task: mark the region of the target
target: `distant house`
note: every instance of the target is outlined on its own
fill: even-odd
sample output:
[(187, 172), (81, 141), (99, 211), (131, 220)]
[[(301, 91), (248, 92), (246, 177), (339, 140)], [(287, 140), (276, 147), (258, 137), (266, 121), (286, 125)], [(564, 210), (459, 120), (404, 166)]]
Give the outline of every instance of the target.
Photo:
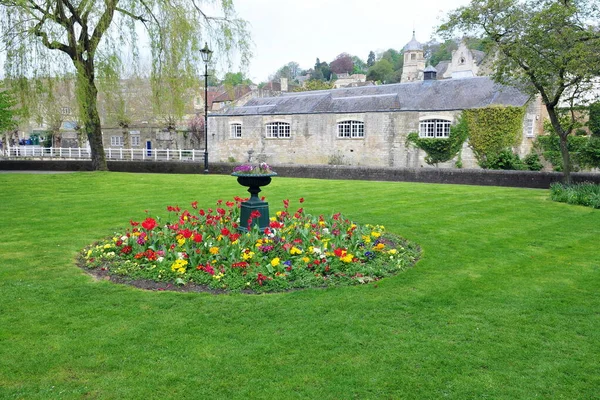
[[(526, 107), (521, 144), (516, 150), (522, 155), (527, 154), (537, 133), (541, 130), (541, 103), (515, 88), (497, 84), (487, 77), (438, 80), (433, 72), (428, 80), (395, 84), (292, 93), (284, 93), (279, 97), (255, 98), (242, 105), (209, 115), (209, 146), (212, 161), (224, 161), (231, 158), (241, 161), (250, 158), (273, 163), (312, 164), (337, 164), (398, 167), (416, 167), (425, 166), (423, 150), (405, 146), (408, 133), (417, 132), (423, 137), (443, 138), (448, 136), (450, 126), (456, 122), (462, 110), (496, 105)], [(462, 152), (463, 166), (467, 168), (477, 167), (472, 151), (465, 145)], [(454, 166), (450, 161), (446, 166)]]

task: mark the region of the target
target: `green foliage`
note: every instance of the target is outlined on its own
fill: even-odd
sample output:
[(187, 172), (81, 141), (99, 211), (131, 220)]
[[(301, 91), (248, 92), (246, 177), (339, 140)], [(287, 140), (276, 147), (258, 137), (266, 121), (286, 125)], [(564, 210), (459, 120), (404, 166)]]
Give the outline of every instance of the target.
[(15, 118), (17, 113), (15, 109), (16, 102), (13, 93), (7, 90), (2, 90), (0, 93), (0, 134), (13, 129), (16, 127), (16, 122)]
[[(544, 159), (551, 163), (555, 171), (563, 171), (563, 160), (560, 148), (560, 138), (555, 134), (551, 134), (549, 135), (539, 136), (536, 140), (535, 145), (540, 151)], [(582, 161), (581, 156), (588, 143), (588, 137), (584, 136), (569, 136), (567, 139), (567, 146), (572, 164), (573, 170), (577, 171), (586, 163)]]
[(450, 127), (450, 133), (448, 138), (420, 138), (416, 132), (410, 133), (407, 137), (407, 143), (411, 143), (428, 153), (424, 160), (430, 165), (436, 165), (441, 162), (445, 162), (454, 158), (459, 152), (468, 135), (467, 126), (465, 120), (461, 117), (456, 125)]
[(377, 61), (373, 66), (369, 68), (367, 75), (367, 79), (373, 81), (378, 81), (384, 83), (389, 83), (395, 80), (395, 72), (392, 63), (386, 59), (382, 59)]
[(539, 171), (543, 169), (543, 165), (540, 159), (538, 154), (534, 152), (533, 152), (529, 154), (523, 159), (523, 162), (527, 167), (528, 170), (535, 171)]
[(580, 151), (580, 162), (582, 167), (595, 168), (600, 168), (600, 136), (592, 136), (588, 138), (587, 142), (584, 147)]
[(580, 205), (600, 209), (600, 185), (591, 183), (581, 183), (570, 185), (565, 185), (561, 183), (555, 183), (551, 185), (550, 192), (550, 196), (553, 201), (562, 202), (575, 205)]
[(442, 43), (439, 43), (435, 41), (431, 41), (424, 45), (424, 50), (425, 56), (428, 60), (431, 65), (436, 66), (440, 61), (449, 60), (452, 58), (452, 51), (457, 49), (458, 47), (456, 40), (452, 39), (448, 39)]
[(493, 106), (484, 108), (463, 110), (463, 118), (465, 119), (468, 129), (470, 147), (472, 148), (480, 166), (484, 167), (487, 163), (487, 158), (494, 155), (498, 154), (507, 148), (515, 146), (519, 143), (522, 132), (522, 123), (525, 110), (520, 107), (503, 107)]
[(234, 87), (240, 85), (247, 85), (252, 84), (252, 81), (248, 78), (246, 78), (243, 72), (239, 72), (235, 73), (227, 72), (224, 78), (221, 83), (227, 87)]
[(592, 135), (600, 136), (600, 102), (594, 102), (589, 107), (589, 118), (588, 125)]
[(296, 87), (294, 88), (294, 92), (310, 91), (317, 90), (324, 90), (331, 89), (335, 86), (333, 82), (325, 82), (321, 80), (313, 79), (309, 79), (311, 80), (306, 81), (303, 87)]
[(483, 163), (482, 168), (497, 170), (524, 170), (539, 171), (543, 168), (543, 164), (541, 162), (537, 153), (529, 153), (522, 161), (519, 156), (520, 155), (514, 153), (510, 147), (497, 153), (492, 154), (487, 157), (484, 165)]
[(528, 168), (526, 166), (517, 154), (513, 153), (512, 149), (505, 149), (497, 153), (493, 153), (488, 155), (484, 161), (479, 164), (483, 168), (497, 170), (525, 170)]

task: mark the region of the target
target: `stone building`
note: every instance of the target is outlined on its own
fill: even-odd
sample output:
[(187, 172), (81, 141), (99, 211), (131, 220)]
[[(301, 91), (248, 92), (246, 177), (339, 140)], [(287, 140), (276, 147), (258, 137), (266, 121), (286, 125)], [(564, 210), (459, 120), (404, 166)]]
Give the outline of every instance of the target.
[[(407, 135), (414, 131), (425, 137), (447, 138), (451, 125), (456, 123), (462, 110), (496, 105), (526, 107), (521, 144), (515, 149), (522, 157), (529, 152), (534, 138), (541, 129), (541, 103), (515, 88), (496, 84), (489, 77), (437, 80), (434, 73), (428, 80), (376, 86), (369, 86), (283, 94), (277, 97), (251, 99), (243, 106), (233, 108), (209, 116), (209, 149), (211, 161), (264, 161), (275, 164), (338, 164), (364, 166), (415, 167), (426, 166), (423, 151), (406, 145)], [(465, 143), (461, 157), (464, 168), (476, 168), (477, 164), (469, 147)], [(452, 167), (455, 163), (449, 162), (441, 166)]]
[(423, 80), (423, 72), (425, 68), (425, 60), (424, 56), (423, 45), (415, 39), (415, 31), (413, 31), (413, 35), (411, 41), (405, 45), (403, 49), (404, 53), (404, 59), (401, 78), (400, 82), (410, 82)]

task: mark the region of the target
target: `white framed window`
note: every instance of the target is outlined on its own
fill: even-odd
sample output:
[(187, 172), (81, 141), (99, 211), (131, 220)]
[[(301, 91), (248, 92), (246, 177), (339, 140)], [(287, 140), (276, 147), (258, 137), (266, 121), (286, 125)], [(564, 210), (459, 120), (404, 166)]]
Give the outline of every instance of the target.
[(140, 131), (131, 131), (129, 132), (130, 136), (130, 143), (131, 147), (139, 147), (140, 145)]
[(273, 122), (266, 124), (266, 138), (291, 138), (290, 129), (290, 124), (285, 122)]
[(234, 123), (230, 124), (230, 137), (236, 139), (241, 138), (242, 136), (242, 124), (240, 123)]
[(535, 116), (531, 115), (527, 115), (525, 122), (525, 135), (527, 138), (531, 138), (535, 137), (534, 129), (535, 125)]
[(450, 126), (451, 122), (449, 120), (437, 119), (429, 119), (420, 121), (419, 126), (419, 137), (424, 138), (448, 138), (450, 131)]
[(111, 136), (111, 147), (122, 147), (123, 145), (123, 137), (121, 136)]
[(342, 121), (337, 123), (337, 138), (364, 138), (364, 122), (360, 121), (349, 120), (347, 121)]

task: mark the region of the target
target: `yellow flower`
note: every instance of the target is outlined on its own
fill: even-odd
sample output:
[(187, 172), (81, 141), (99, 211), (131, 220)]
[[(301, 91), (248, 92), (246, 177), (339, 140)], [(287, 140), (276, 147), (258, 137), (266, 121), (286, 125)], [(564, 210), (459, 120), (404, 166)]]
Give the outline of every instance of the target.
[(347, 253), (346, 255), (340, 258), (342, 262), (349, 263), (353, 261), (354, 255)]
[(294, 246), (290, 249), (290, 254), (292, 255), (301, 254), (302, 252), (303, 251), (298, 248)]
[(280, 263), (280, 258), (276, 257), (272, 259), (270, 263), (274, 267), (278, 266)]
[(242, 251), (242, 256), (243, 260), (247, 260), (252, 259), (255, 253), (250, 251), (244, 251), (243, 253)]
[(375, 238), (377, 238), (381, 236), (381, 234), (382, 233), (373, 231), (372, 233), (371, 231), (371, 236)]
[(282, 213), (281, 211), (277, 211), (276, 214), (277, 217), (280, 217)]
[(183, 237), (179, 239), (177, 239), (177, 241), (179, 246), (183, 246), (184, 245), (186, 241), (184, 237)]
[(112, 247), (112, 245), (110, 244), (106, 244), (102, 247), (105, 249), (108, 249)]
[(319, 225), (321, 226), (325, 226), (327, 224), (323, 221), (319, 221)]
[(174, 273), (175, 272), (182, 274), (186, 272), (186, 266), (188, 265), (188, 261), (186, 260), (178, 259), (172, 264), (171, 269)]
[(209, 249), (210, 254), (215, 255), (219, 253), (219, 247), (214, 246)]
[(388, 254), (396, 254), (397, 252), (397, 250), (396, 249), (392, 249), (388, 251)]
[(370, 236), (366, 235), (363, 235), (362, 238), (363, 239), (365, 243), (370, 243), (371, 241)]
[(373, 248), (376, 250), (381, 250), (386, 246), (382, 243), (379, 243)]
[(306, 264), (307, 263), (310, 261), (310, 258), (305, 256), (305, 257), (302, 258), (302, 262), (303, 260)]

